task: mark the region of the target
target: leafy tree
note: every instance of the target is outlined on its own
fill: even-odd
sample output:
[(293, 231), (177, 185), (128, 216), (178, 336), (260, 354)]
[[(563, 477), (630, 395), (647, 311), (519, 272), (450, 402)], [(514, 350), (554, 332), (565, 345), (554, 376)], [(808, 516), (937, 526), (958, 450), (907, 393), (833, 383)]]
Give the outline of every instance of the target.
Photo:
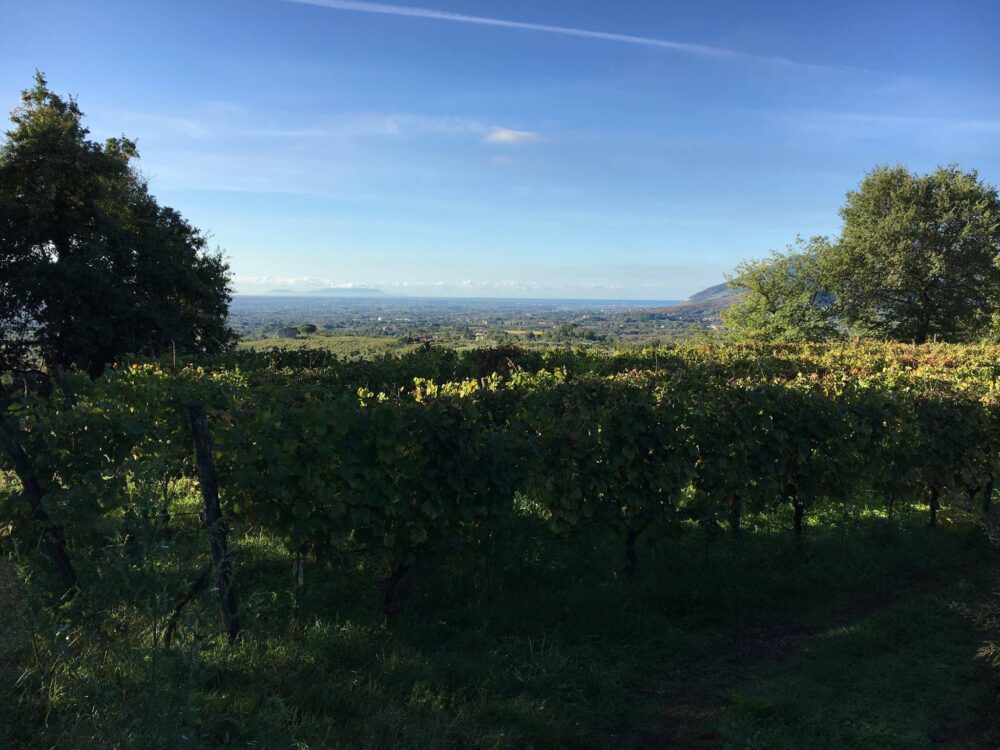
[(841, 214), (844, 223), (841, 240), (824, 257), (824, 267), (837, 297), (837, 315), (861, 334), (894, 340), (924, 342), (932, 338), (950, 341), (971, 340), (985, 334), (1000, 300), (1000, 199), (995, 188), (981, 181), (976, 172), (961, 172), (956, 166), (942, 167), (930, 174), (916, 175), (901, 166), (883, 166), (869, 172), (857, 190), (849, 193)]
[(230, 298), (229, 268), (220, 254), (207, 251), (207, 239), (175, 210), (158, 204), (132, 163), (138, 154), (135, 142), (124, 137), (109, 139), (102, 145), (90, 140), (76, 101), (55, 95), (39, 72), (34, 87), (22, 93), (22, 104), (10, 115), (13, 124), (0, 148), (0, 331), (0, 368), (21, 367), (34, 356), (48, 365), (77, 366), (96, 376), (106, 364), (129, 352), (156, 354), (174, 347), (181, 351), (215, 351), (228, 345), (234, 336), (225, 323)]
[(724, 327), (740, 338), (769, 341), (822, 341), (836, 337), (837, 331), (830, 317), (830, 297), (823, 279), (821, 256), (831, 248), (826, 237), (814, 237), (807, 241), (800, 238), (784, 252), (774, 252), (768, 259), (744, 261), (727, 280), (732, 287), (744, 290), (742, 300), (722, 313)]

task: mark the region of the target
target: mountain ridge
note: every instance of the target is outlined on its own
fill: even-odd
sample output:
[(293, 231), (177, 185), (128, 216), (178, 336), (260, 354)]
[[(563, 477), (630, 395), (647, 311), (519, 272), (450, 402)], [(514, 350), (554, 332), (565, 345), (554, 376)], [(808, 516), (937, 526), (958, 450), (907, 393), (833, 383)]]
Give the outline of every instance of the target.
[(670, 306), (651, 309), (652, 313), (662, 315), (667, 318), (714, 324), (720, 322), (722, 311), (738, 303), (745, 294), (745, 290), (730, 286), (726, 281), (696, 292), (680, 303)]

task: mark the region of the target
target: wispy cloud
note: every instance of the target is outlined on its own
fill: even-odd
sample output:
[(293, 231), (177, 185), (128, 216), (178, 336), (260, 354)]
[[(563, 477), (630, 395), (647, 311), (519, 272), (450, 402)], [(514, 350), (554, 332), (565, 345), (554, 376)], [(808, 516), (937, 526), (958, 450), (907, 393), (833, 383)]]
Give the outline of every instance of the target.
[[(377, 289), (389, 293), (410, 295), (435, 294), (495, 295), (500, 294), (534, 294), (571, 293), (581, 296), (600, 296), (624, 290), (651, 290), (663, 288), (663, 284), (640, 280), (634, 281), (616, 280), (604, 277), (600, 280), (576, 279), (559, 277), (559, 282), (503, 278), (480, 279), (460, 277), (446, 280), (432, 278), (403, 280), (372, 277), (364, 280), (345, 281), (336, 279), (307, 276), (237, 275), (233, 280), (239, 293), (267, 292), (276, 289), (297, 292), (308, 292), (326, 289)], [(536, 273), (548, 270), (543, 268), (535, 268)], [(622, 267), (615, 267), (615, 271), (622, 272)]]
[(330, 138), (377, 137), (398, 138), (427, 136), (440, 137), (486, 134), (493, 129), (488, 123), (467, 117), (388, 112), (350, 112), (315, 118), (304, 126), (299, 119), (293, 126), (270, 122), (266, 116), (230, 104), (225, 108), (218, 104), (210, 103), (200, 107), (194, 116), (179, 116), (169, 113), (124, 111), (110, 112), (98, 121), (95, 127), (100, 130), (105, 119), (119, 126), (123, 123), (127, 132), (135, 131), (144, 135), (169, 135), (192, 139), (248, 137), (261, 138)]
[(498, 127), (494, 127), (483, 138), (484, 142), (494, 144), (519, 144), (535, 142), (543, 140), (541, 135), (535, 132), (509, 129)]
[(554, 25), (534, 23), (456, 13), (426, 8), (350, 0), (284, 0), (289, 2), (322, 7), (335, 10), (398, 16), (554, 34), (611, 42), (658, 48), (707, 58), (728, 59), (764, 62), (807, 68), (823, 69), (828, 66), (807, 64), (779, 56), (753, 54), (723, 47), (656, 38)]
[(233, 279), (237, 294), (267, 293), (277, 291), (304, 293), (326, 290), (375, 289), (391, 294), (422, 296), (444, 295), (474, 296), (541, 295), (606, 296), (631, 287), (614, 283), (579, 283), (555, 284), (507, 279), (501, 280), (454, 280), (343, 282), (327, 279), (308, 277), (237, 276)]
[(383, 137), (400, 138), (414, 136), (455, 136), (480, 134), (489, 131), (489, 126), (482, 122), (468, 118), (445, 116), (429, 116), (400, 113), (352, 113), (330, 118), (307, 127), (273, 128), (266, 127), (247, 130), (245, 134), (253, 136), (281, 138), (331, 138), (354, 137)]
[[(202, 139), (211, 137), (213, 133), (203, 120), (152, 112), (142, 112), (123, 110), (112, 110), (104, 114), (104, 120), (113, 121), (118, 129), (108, 132), (119, 132), (123, 129), (130, 134), (139, 133), (144, 136), (162, 134), (174, 134), (193, 139)], [(96, 128), (101, 130), (101, 123), (99, 119)]]
[(350, 282), (342, 282), (324, 278), (308, 276), (274, 276), (264, 275), (262, 276), (235, 276), (234, 281), (237, 285), (256, 286), (294, 287), (301, 289), (310, 289), (333, 288), (340, 289), (363, 288), (369, 285)]
[[(126, 133), (138, 132), (146, 136), (171, 136), (194, 140), (247, 138), (262, 139), (366, 139), (447, 138), (476, 137), (493, 144), (517, 144), (544, 140), (540, 134), (530, 131), (509, 129), (469, 117), (409, 113), (351, 112), (316, 118), (305, 124), (300, 120), (288, 125), (270, 122), (265, 117), (232, 105), (209, 104), (202, 107), (197, 118), (176, 116), (168, 113), (144, 112), (114, 112), (104, 119), (120, 124), (124, 121)], [(95, 131), (111, 134), (118, 131), (104, 126), (99, 120)]]

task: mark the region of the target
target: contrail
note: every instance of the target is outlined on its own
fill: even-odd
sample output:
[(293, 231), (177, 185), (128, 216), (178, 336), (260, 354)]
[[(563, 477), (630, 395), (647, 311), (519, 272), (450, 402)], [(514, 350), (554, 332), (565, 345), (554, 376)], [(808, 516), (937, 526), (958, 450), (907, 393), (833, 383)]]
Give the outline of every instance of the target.
[(787, 58), (753, 54), (716, 46), (688, 43), (655, 38), (553, 25), (531, 23), (456, 13), (425, 8), (349, 0), (284, 0), (290, 2), (322, 7), (336, 10), (409, 17), (563, 35), (598, 40), (660, 48), (705, 57), (749, 60), (820, 69), (828, 66), (801, 63)]

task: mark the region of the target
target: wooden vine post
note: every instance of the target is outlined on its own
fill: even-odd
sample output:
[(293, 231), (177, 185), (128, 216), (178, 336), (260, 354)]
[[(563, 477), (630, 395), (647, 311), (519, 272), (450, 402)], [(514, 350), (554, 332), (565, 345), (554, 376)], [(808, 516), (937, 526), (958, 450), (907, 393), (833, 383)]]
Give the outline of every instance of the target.
[(187, 410), (191, 426), (200, 487), (213, 561), (218, 573), (217, 584), (227, 640), (231, 643), (236, 639), (240, 631), (237, 598), (232, 582), (233, 573), (227, 545), (227, 527), (220, 508), (218, 486), (212, 455), (211, 440), (205, 408), (201, 403), (187, 405)]

